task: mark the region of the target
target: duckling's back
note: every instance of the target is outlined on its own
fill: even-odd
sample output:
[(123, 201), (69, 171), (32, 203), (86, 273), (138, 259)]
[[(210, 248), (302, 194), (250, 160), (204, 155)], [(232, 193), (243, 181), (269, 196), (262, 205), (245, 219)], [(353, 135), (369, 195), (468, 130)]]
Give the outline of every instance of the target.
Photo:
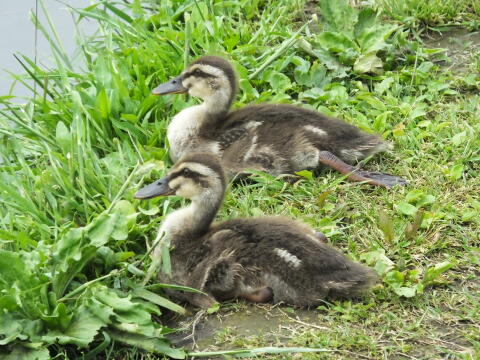
[[(239, 286), (241, 288), (258, 288), (262, 286), (270, 287), (273, 291), (274, 301), (303, 306), (318, 305), (325, 297), (348, 297), (355, 296), (369, 289), (377, 280), (377, 276), (373, 270), (349, 259), (336, 249), (320, 241), (312, 229), (302, 224), (283, 217), (266, 217), (258, 219), (237, 219), (225, 222), (213, 227), (208, 237), (213, 240), (212, 249), (215, 249), (213, 255), (229, 250), (237, 263), (241, 265), (243, 271)], [(222, 234), (217, 238), (215, 234)]]
[(228, 167), (230, 163), (245, 168), (257, 168), (277, 175), (283, 173), (309, 168), (315, 168), (320, 165), (318, 155), (321, 150), (330, 152), (346, 162), (351, 163), (362, 159), (377, 152), (389, 149), (389, 144), (384, 142), (379, 136), (366, 133), (354, 126), (343, 121), (326, 116), (314, 111), (299, 107), (283, 104), (261, 104), (263, 105), (248, 106), (232, 112), (228, 115), (221, 128), (214, 136), (218, 139), (224, 152), (223, 157)]

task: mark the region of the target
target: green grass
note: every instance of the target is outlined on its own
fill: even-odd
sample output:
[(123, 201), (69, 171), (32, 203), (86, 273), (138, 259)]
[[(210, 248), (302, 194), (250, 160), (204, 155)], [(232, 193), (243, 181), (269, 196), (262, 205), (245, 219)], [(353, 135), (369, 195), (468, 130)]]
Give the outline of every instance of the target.
[(480, 3), (476, 0), (407, 0), (403, 1), (387, 0), (376, 0), (375, 4), (382, 8), (388, 16), (406, 23), (410, 25), (438, 26), (453, 25), (466, 25), (476, 27), (480, 26)]
[[(382, 1), (386, 13), (378, 17), (369, 9), (350, 9), (324, 1), (315, 11), (329, 19), (318, 22), (305, 15), (304, 1), (181, 1), (135, 1), (125, 10), (119, 2), (100, 2), (83, 9), (72, 10), (79, 17), (98, 21), (100, 31), (91, 38), (79, 38), (84, 71), (74, 68), (56, 39), (53, 24), (42, 24), (39, 28), (50, 41), (57, 66), (52, 71), (39, 67), (30, 59), (18, 56), (27, 73), (17, 79), (36, 91), (24, 105), (13, 104), (7, 96), (0, 98), (0, 252), (0, 310), (0, 340), (7, 344), (0, 352), (45, 357), (47, 346), (53, 358), (103, 357), (139, 359), (155, 357), (131, 346), (182, 357), (186, 354), (169, 348), (162, 334), (171, 330), (163, 324), (164, 307), (180, 313), (184, 310), (165, 300), (160, 289), (142, 286), (149, 263), (145, 242), (152, 240), (164, 214), (182, 205), (177, 198), (138, 203), (132, 196), (141, 183), (162, 175), (170, 164), (164, 139), (167, 122), (179, 110), (197, 101), (179, 96), (152, 97), (149, 89), (180, 72), (186, 62), (206, 53), (222, 54), (233, 61), (240, 75), (240, 92), (235, 107), (254, 102), (283, 102), (301, 104), (341, 118), (368, 131), (377, 132), (396, 145), (393, 152), (372, 158), (365, 167), (406, 177), (411, 184), (403, 188), (383, 189), (343, 182), (338, 174), (326, 170), (292, 185), (266, 175), (256, 175), (253, 182), (231, 186), (218, 219), (278, 213), (294, 217), (327, 234), (329, 241), (356, 259), (375, 267), (384, 281), (363, 299), (332, 303), (311, 311), (309, 320), (293, 322), (286, 318), (283, 326), (261, 335), (246, 336), (233, 327), (221, 331), (204, 350), (290, 346), (324, 348), (328, 353), (304, 354), (297, 358), (445, 358), (474, 359), (480, 355), (479, 328), (480, 149), (479, 50), (473, 47), (464, 67), (455, 73), (439, 65), (442, 56), (410, 38), (412, 16), (417, 26), (472, 22), (479, 18), (477, 3), (465, 1), (453, 7), (451, 2), (410, 2), (399, 11), (387, 8), (394, 2)], [(236, 313), (249, 313), (253, 306), (240, 303), (223, 307), (214, 315), (226, 319)], [(293, 309), (281, 308), (291, 317), (304, 314)], [(261, 357), (290, 359), (293, 355), (274, 354)], [(259, 316), (274, 314), (268, 307)], [(160, 322), (151, 322), (152, 313)], [(395, 25), (384, 17), (394, 17)]]

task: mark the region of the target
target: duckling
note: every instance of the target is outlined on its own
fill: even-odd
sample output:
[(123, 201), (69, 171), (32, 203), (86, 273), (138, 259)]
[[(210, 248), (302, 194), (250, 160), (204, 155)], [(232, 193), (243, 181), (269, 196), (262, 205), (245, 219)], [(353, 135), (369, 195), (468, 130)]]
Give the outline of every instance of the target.
[[(165, 177), (139, 190), (134, 196), (139, 199), (148, 199), (159, 196), (175, 195), (191, 200), (190, 205), (169, 214), (163, 222), (160, 229), (171, 246), (172, 275), (168, 280), (178, 285), (188, 286), (200, 290), (205, 294), (173, 292), (173, 297), (202, 308), (208, 308), (218, 301), (242, 298), (255, 302), (281, 302), (302, 307), (318, 305), (326, 298), (341, 298), (359, 295), (370, 288), (377, 280), (376, 273), (371, 269), (349, 259), (336, 249), (326, 244), (321, 236), (308, 226), (285, 217), (273, 216), (257, 218), (237, 218), (218, 223), (212, 223), (223, 201), (227, 183), (225, 173), (218, 157), (210, 153), (190, 153), (177, 162)], [(154, 251), (154, 257), (160, 255)]]
[(366, 133), (358, 128), (343, 121), (301, 107), (284, 104), (264, 104), (247, 106), (234, 111), (229, 111), (237, 93), (237, 77), (231, 64), (223, 58), (215, 56), (203, 56), (191, 64), (178, 76), (156, 87), (151, 93), (158, 95), (177, 93), (187, 93), (202, 100), (202, 104), (189, 107), (178, 113), (168, 126), (167, 135), (170, 147), (170, 158), (175, 162), (184, 155), (194, 151), (204, 151), (213, 153), (221, 158), (229, 178), (248, 169), (264, 171), (275, 176), (326, 166), (348, 175), (348, 180), (364, 182), (374, 185), (388, 187), (398, 184), (406, 184), (405, 180), (397, 176), (361, 170), (351, 164), (376, 153), (391, 149), (392, 145), (384, 141), (377, 135)]

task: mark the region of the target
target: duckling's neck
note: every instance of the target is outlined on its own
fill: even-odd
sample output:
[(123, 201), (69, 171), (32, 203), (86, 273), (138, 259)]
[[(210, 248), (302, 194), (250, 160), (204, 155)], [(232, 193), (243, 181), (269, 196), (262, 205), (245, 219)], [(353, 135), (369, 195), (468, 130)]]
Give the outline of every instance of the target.
[(211, 134), (219, 126), (219, 122), (223, 121), (230, 108), (233, 99), (227, 95), (219, 92), (205, 98), (202, 104), (186, 108), (177, 114), (172, 120), (168, 127), (167, 132), (170, 148), (170, 156), (174, 162), (192, 150), (199, 151), (203, 151), (217, 153), (216, 142), (204, 137)]
[(186, 243), (195, 242), (204, 234), (208, 231), (221, 205), (223, 198), (223, 194), (216, 194), (211, 191), (205, 191), (201, 197), (193, 199), (190, 205), (186, 207), (169, 214), (162, 224), (161, 230), (169, 239), (172, 244), (177, 248)]
[(226, 115), (230, 109), (233, 99), (230, 92), (217, 92), (211, 96), (205, 98), (202, 105), (205, 112), (204, 122), (212, 122), (214, 123), (222, 120)]

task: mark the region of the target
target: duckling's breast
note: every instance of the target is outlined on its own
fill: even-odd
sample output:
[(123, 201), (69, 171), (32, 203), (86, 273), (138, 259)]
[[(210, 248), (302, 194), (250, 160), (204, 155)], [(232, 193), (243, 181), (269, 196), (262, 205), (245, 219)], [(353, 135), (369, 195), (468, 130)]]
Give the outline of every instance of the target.
[(185, 155), (192, 152), (208, 152), (217, 154), (221, 151), (217, 141), (204, 139), (200, 136), (201, 128), (205, 120), (206, 115), (203, 103), (202, 105), (193, 106), (185, 109), (175, 115), (168, 127), (167, 131), (167, 135), (170, 151), (170, 157), (174, 163), (175, 162)]

